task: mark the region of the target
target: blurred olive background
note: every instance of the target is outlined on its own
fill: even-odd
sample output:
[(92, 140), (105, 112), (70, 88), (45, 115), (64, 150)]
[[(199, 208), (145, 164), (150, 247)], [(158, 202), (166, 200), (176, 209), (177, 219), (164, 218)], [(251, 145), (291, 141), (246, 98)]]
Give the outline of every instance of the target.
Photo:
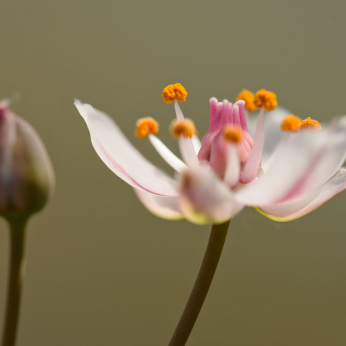
[[(162, 102), (161, 91), (167, 84), (181, 82), (190, 94), (182, 106), (185, 115), (194, 119), (201, 135), (208, 129), (209, 97), (234, 99), (243, 87), (255, 91), (263, 87), (277, 92), (279, 103), (301, 117), (311, 116), (321, 121), (346, 113), (345, 92), (346, 69), (345, 20), (346, 2), (342, 0), (240, 1), (162, 1), (86, 0), (32, 1), (1, 0), (0, 95), (7, 98), (20, 93), (20, 100), (11, 107), (35, 126), (46, 144), (56, 170), (57, 186), (54, 198), (44, 212), (32, 218), (27, 237), (27, 268), (18, 341), (19, 346), (167, 345), (195, 280), (209, 236), (209, 227), (193, 225), (185, 221), (165, 221), (152, 216), (138, 201), (131, 188), (114, 175), (101, 161), (93, 150), (86, 125), (73, 106), (73, 99), (77, 98), (109, 113), (138, 148), (155, 164), (172, 173), (146, 140), (142, 141), (133, 136), (135, 122), (139, 117), (152, 116), (160, 122), (160, 137), (177, 153), (177, 144), (170, 138), (167, 128), (174, 115), (173, 106)], [(233, 221), (213, 284), (188, 344), (192, 346), (346, 345), (346, 193), (342, 193), (313, 213), (298, 220), (282, 224), (269, 220), (247, 207)], [(2, 328), (8, 263), (8, 235), (5, 223), (1, 223), (0, 242), (0, 324)]]

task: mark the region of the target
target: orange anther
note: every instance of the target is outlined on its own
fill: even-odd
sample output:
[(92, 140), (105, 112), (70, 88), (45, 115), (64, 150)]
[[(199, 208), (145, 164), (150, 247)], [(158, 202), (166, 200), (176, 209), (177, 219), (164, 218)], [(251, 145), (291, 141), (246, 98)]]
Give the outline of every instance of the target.
[(242, 100), (246, 102), (245, 103), (244, 108), (250, 111), (252, 111), (256, 109), (256, 107), (254, 104), (254, 94), (250, 91), (246, 89), (243, 89), (238, 95), (236, 99), (236, 101)]
[(318, 131), (322, 129), (321, 124), (316, 120), (311, 119), (311, 117), (308, 117), (299, 124), (296, 126), (298, 126), (298, 130), (301, 131), (309, 130), (313, 129)]
[(145, 138), (149, 133), (154, 135), (158, 133), (159, 127), (158, 123), (152, 118), (150, 117), (146, 117), (148, 118), (144, 118), (138, 119), (138, 120), (136, 124), (136, 130), (135, 135), (140, 138)]
[(281, 128), (284, 131), (299, 131), (298, 126), (302, 121), (302, 119), (292, 114), (286, 116), (282, 123)]
[(192, 120), (188, 119), (184, 119), (186, 120), (173, 120), (170, 126), (170, 130), (173, 137), (178, 138), (182, 135), (182, 136), (191, 138), (192, 136), (197, 134), (197, 132), (194, 124)]
[(163, 89), (162, 96), (163, 100), (168, 104), (173, 102), (175, 99), (179, 101), (185, 101), (187, 96), (187, 93), (185, 89), (180, 83), (176, 83), (176, 84), (167, 86)]
[(264, 89), (260, 89), (260, 90), (256, 92), (255, 96), (254, 103), (256, 107), (261, 108), (263, 107), (266, 111), (270, 111), (276, 108), (277, 104), (277, 97), (275, 93)]
[(238, 125), (234, 125), (228, 124), (223, 126), (223, 129), (222, 129), (225, 140), (226, 140), (233, 143), (239, 143), (243, 138), (242, 130), (240, 126)]

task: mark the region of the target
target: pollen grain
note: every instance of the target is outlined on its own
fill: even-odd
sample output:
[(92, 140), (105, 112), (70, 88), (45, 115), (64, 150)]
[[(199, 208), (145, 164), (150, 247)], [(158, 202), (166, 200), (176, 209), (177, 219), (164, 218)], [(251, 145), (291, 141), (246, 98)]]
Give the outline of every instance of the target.
[(192, 120), (188, 119), (184, 119), (186, 120), (173, 120), (170, 126), (170, 131), (173, 137), (175, 138), (179, 138), (180, 136), (189, 137), (191, 138), (193, 135), (197, 135), (197, 132), (194, 124)]
[(187, 96), (187, 93), (185, 89), (180, 83), (176, 83), (176, 84), (167, 86), (163, 89), (162, 96), (163, 100), (168, 104), (171, 103), (175, 100), (181, 101), (185, 101)]
[(142, 118), (137, 120), (136, 126), (136, 130), (135, 135), (140, 138), (145, 138), (149, 133), (155, 135), (159, 130), (159, 126), (157, 122), (152, 118), (150, 117), (146, 117), (148, 118)]
[(260, 89), (260, 90), (256, 92), (254, 99), (254, 105), (259, 108), (263, 107), (266, 111), (270, 111), (276, 108), (278, 103), (277, 102), (277, 97), (275, 93), (264, 89)]
[(242, 90), (238, 95), (236, 99), (236, 101), (242, 100), (245, 101), (245, 105), (244, 108), (251, 112), (252, 111), (256, 109), (256, 107), (254, 103), (254, 94), (250, 91), (246, 89), (242, 89)]

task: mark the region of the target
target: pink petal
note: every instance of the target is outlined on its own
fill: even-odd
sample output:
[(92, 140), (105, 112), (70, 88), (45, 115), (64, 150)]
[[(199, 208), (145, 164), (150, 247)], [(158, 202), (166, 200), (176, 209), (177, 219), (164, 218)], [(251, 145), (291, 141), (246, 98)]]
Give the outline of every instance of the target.
[(253, 143), (253, 139), (250, 133), (249, 133), (246, 116), (245, 109), (244, 110), (245, 101), (241, 100), (235, 102), (235, 104), (238, 108), (239, 115), (237, 115), (237, 117), (239, 116), (239, 121), (241, 126), (246, 140), (252, 148)]
[(255, 178), (261, 162), (261, 158), (264, 141), (264, 126), (265, 118), (264, 109), (261, 109), (258, 118), (254, 142), (250, 155), (246, 164), (245, 164), (243, 172), (241, 174), (241, 182), (246, 183), (252, 182)]
[(115, 123), (109, 116), (87, 104), (83, 104), (79, 101), (75, 101), (75, 105), (87, 124), (90, 133), (93, 146), (95, 150), (104, 163), (117, 175), (129, 184), (139, 189), (155, 194), (165, 196), (177, 196), (177, 186), (175, 181), (153, 165), (142, 156), (126, 138)]
[(224, 180), (227, 185), (231, 188), (235, 188), (239, 181), (240, 169), (240, 162), (236, 145), (230, 144), (228, 150), (228, 157), (227, 164), (225, 172)]
[(233, 194), (229, 189), (215, 174), (212, 170), (201, 165), (201, 166), (186, 170), (182, 173), (180, 185), (181, 192), (179, 200), (180, 208), (184, 216), (190, 221), (198, 224), (215, 223), (221, 223), (227, 221), (238, 213), (243, 209), (243, 205), (234, 201)]
[(175, 220), (182, 219), (183, 217), (178, 208), (178, 197), (170, 197), (158, 196), (138, 189), (134, 189), (137, 196), (147, 209), (155, 215), (166, 219)]
[(262, 214), (273, 220), (282, 222), (294, 220), (311, 212), (319, 207), (337, 194), (346, 189), (346, 168), (341, 168), (331, 179), (317, 189), (312, 192), (302, 200), (288, 202), (276, 203), (274, 204), (256, 208)]
[(222, 103), (218, 102), (216, 98), (212, 98), (210, 101), (210, 124), (209, 128), (207, 132), (202, 139), (202, 143), (201, 148), (198, 153), (198, 157), (199, 161), (209, 161), (210, 159), (211, 148), (211, 144), (214, 138), (218, 133), (221, 127), (221, 123), (222, 117), (221, 118)]

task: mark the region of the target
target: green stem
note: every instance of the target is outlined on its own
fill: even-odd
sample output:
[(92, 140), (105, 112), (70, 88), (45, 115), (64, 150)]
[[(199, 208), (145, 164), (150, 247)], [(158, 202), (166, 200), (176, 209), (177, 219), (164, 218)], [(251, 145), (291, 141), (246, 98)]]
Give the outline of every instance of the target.
[(220, 225), (213, 225), (212, 228), (208, 244), (200, 270), (189, 298), (185, 308), (169, 344), (169, 346), (184, 346), (187, 341), (196, 321), (205, 299), (209, 289), (217, 267), (220, 258), (227, 234), (230, 220)]
[(26, 219), (16, 220), (8, 220), (10, 228), (10, 247), (11, 245), (10, 256), (9, 281), (8, 286), (6, 311), (2, 342), (2, 346), (14, 346), (16, 339), (18, 321), (20, 305), (21, 292), (24, 273), (24, 247)]

